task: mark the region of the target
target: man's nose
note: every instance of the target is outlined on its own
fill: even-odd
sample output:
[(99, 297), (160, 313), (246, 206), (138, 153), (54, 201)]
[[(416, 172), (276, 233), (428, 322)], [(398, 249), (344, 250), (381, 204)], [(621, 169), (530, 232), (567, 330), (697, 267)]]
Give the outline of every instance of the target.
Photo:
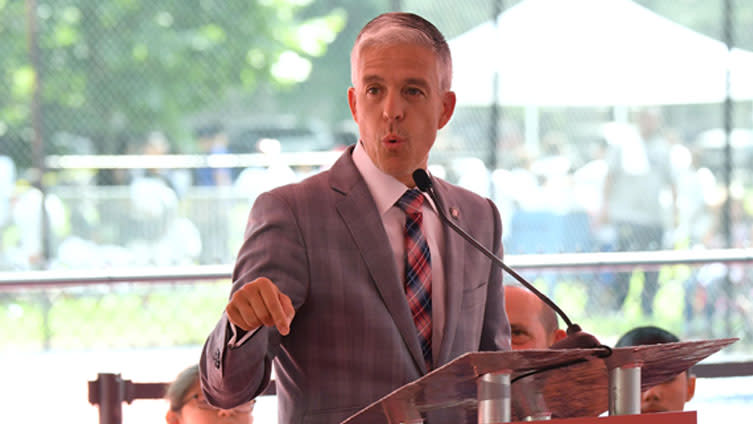
[(645, 401), (653, 401), (660, 400), (661, 398), (661, 392), (655, 388), (651, 388), (642, 393), (642, 400)]
[(387, 121), (398, 120), (402, 120), (404, 116), (405, 110), (405, 106), (404, 101), (398, 92), (390, 91), (385, 97), (383, 105), (383, 118)]
[(219, 417), (233, 416), (234, 414), (234, 410), (230, 409), (218, 409), (217, 413)]

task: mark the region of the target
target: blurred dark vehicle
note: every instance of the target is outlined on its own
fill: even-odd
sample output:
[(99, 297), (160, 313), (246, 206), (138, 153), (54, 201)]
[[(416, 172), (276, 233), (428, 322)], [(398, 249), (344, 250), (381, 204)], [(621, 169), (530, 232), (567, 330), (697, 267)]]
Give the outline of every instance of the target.
[(279, 141), (282, 153), (293, 152), (307, 152), (326, 151), (335, 148), (335, 141), (327, 126), (318, 121), (302, 121), (292, 117), (277, 116), (262, 120), (258, 119), (231, 122), (226, 125), (228, 138), (228, 149), (230, 153), (259, 153), (258, 144), (261, 139), (274, 139)]
[(334, 125), (332, 132), (336, 148), (341, 149), (356, 143), (359, 138), (359, 130), (357, 124), (351, 119), (341, 121)]

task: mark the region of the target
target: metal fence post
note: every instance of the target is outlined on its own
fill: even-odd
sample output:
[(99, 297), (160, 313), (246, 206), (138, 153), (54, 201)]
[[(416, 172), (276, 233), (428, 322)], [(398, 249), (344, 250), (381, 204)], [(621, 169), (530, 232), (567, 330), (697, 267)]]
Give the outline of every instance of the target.
[(124, 399), (124, 386), (120, 374), (104, 373), (100, 373), (95, 381), (89, 381), (88, 386), (89, 398), (89, 402), (94, 405), (98, 405), (99, 411), (99, 424), (122, 424), (122, 403)]

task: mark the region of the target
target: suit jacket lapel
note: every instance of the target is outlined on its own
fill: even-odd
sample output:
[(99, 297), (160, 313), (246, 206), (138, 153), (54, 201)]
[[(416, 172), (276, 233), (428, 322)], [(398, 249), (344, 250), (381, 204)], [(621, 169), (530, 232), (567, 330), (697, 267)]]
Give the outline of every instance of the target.
[(332, 166), (330, 182), (333, 189), (343, 194), (342, 198), (336, 203), (336, 207), (344, 223), (359, 249), (362, 257), (379, 292), (414, 360), (423, 373), (427, 373), (410, 310), (405, 299), (405, 293), (395, 268), (394, 256), (376, 206), (365, 182), (350, 158), (351, 148)]
[[(437, 358), (437, 367), (449, 362), (451, 348), (460, 318), (459, 314), (462, 301), (464, 268), (466, 256), (465, 249), (468, 247), (465, 240), (448, 226), (444, 224), (444, 231), (445, 247), (443, 261), (445, 272), (445, 324), (440, 349)], [(451, 219), (462, 218), (462, 214), (452, 215), (449, 209), (461, 210), (456, 200), (443, 184), (434, 179), (435, 187), (443, 201), (445, 209), (444, 213)], [(463, 228), (462, 220), (458, 220), (457, 224)]]

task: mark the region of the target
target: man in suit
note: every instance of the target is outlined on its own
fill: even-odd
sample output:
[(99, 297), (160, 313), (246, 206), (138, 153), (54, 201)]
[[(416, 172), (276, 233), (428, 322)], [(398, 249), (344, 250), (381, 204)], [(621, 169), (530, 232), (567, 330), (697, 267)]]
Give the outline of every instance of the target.
[(520, 286), (508, 285), (504, 287), (505, 309), (511, 327), (511, 346), (513, 350), (528, 349), (546, 349), (567, 336), (565, 330), (559, 328), (555, 311), (529, 290)]
[[(510, 344), (500, 269), (455, 233), (441, 225), (433, 203), (419, 192), (411, 192), (410, 209), (403, 204), (408, 189), (415, 187), (411, 174), (418, 168), (425, 169), (438, 130), (448, 122), (455, 108), (455, 94), (450, 90), (451, 60), (446, 40), (432, 24), (415, 14), (387, 13), (372, 20), (361, 31), (351, 52), (352, 86), (348, 91), (348, 103), (360, 131), (358, 144), (349, 147), (330, 169), (295, 184), (281, 187), (260, 195), (252, 208), (233, 274), (232, 294), (224, 314), (204, 345), (201, 363), (202, 386), (208, 402), (226, 409), (253, 399), (265, 389), (274, 365), (280, 423), (338, 423), (398, 388), (465, 353), (483, 350), (510, 350)], [(433, 182), (453, 220), (495, 253), (502, 255), (500, 216), (492, 201), (435, 178)]]

